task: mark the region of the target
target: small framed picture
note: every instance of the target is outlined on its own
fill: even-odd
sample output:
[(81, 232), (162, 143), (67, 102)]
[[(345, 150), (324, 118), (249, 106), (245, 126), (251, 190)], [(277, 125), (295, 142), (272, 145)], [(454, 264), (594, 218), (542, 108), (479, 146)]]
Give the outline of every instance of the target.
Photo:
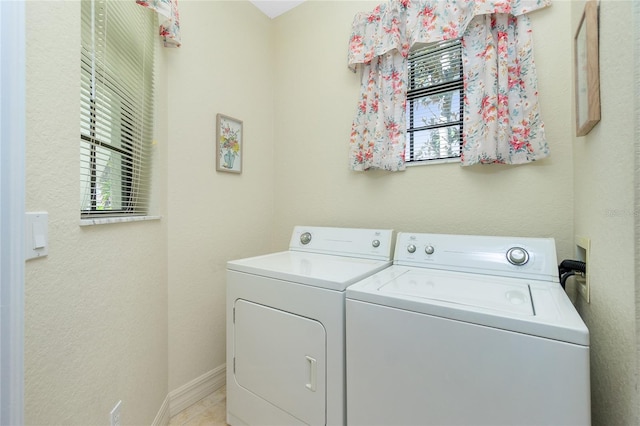
[(216, 161), (216, 170), (221, 171), (235, 173), (242, 173), (243, 141), (243, 121), (221, 114), (217, 114), (216, 125), (217, 156)]
[(575, 38), (575, 64), (576, 132), (576, 136), (585, 136), (601, 120), (600, 101), (599, 63), (598, 28), (598, 6), (595, 0), (586, 1), (584, 12), (581, 18)]

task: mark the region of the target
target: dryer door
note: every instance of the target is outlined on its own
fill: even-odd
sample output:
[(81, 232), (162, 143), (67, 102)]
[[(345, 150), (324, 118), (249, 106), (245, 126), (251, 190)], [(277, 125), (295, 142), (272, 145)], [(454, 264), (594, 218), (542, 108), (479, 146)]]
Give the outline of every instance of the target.
[(234, 303), (234, 348), (235, 378), (239, 385), (307, 424), (326, 424), (325, 410), (326, 400), (325, 390), (326, 372), (325, 349), (326, 335), (324, 327), (317, 321), (240, 299)]

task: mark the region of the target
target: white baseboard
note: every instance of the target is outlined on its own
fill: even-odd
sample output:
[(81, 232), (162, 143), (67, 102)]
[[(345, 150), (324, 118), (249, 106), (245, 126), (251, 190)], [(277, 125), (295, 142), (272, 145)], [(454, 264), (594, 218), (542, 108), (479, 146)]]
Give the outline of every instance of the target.
[(168, 396), (169, 417), (171, 417), (193, 404), (224, 386), (226, 382), (226, 363), (215, 368), (180, 387), (170, 392)]
[(168, 426), (170, 418), (169, 411), (169, 395), (167, 395), (164, 400), (161, 407), (154, 420), (151, 426)]

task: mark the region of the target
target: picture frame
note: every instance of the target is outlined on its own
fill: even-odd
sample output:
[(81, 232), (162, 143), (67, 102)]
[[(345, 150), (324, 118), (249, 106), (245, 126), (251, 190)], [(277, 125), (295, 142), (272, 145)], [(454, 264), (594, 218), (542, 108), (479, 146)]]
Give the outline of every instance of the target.
[(243, 138), (243, 123), (242, 121), (226, 115), (218, 113), (216, 117), (216, 171), (235, 173), (242, 173), (243, 153), (244, 149)]
[(575, 72), (576, 136), (586, 136), (601, 119), (599, 71), (598, 21), (598, 5), (596, 0), (587, 0), (574, 40)]

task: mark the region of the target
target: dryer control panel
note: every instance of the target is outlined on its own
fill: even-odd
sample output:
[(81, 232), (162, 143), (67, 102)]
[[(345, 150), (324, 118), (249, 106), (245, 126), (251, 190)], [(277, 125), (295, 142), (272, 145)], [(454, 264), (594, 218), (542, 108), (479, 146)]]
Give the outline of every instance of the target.
[(296, 251), (354, 257), (379, 260), (391, 260), (393, 249), (393, 231), (381, 229), (347, 228), (295, 226), (288, 249)]
[(545, 281), (558, 281), (557, 270), (557, 258), (554, 238), (508, 237), (418, 233), (398, 233), (393, 264), (445, 270), (511, 277), (526, 278)]

